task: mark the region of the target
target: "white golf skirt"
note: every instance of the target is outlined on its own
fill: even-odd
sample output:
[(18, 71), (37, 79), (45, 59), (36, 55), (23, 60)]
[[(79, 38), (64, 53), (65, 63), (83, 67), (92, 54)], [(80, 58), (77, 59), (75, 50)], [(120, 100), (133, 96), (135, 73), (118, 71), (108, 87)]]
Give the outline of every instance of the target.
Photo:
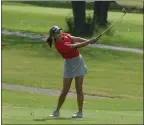
[(64, 69), (63, 78), (73, 78), (85, 75), (86, 73), (87, 75), (87, 68), (81, 55), (78, 56), (71, 59), (65, 59), (64, 62)]

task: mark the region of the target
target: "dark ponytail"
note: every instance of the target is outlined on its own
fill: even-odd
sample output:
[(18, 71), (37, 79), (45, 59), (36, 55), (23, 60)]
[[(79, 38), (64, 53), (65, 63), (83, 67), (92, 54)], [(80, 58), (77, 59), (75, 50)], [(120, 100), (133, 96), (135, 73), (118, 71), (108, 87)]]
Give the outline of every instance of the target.
[(49, 35), (46, 41), (51, 49), (52, 45), (53, 40), (52, 35)]

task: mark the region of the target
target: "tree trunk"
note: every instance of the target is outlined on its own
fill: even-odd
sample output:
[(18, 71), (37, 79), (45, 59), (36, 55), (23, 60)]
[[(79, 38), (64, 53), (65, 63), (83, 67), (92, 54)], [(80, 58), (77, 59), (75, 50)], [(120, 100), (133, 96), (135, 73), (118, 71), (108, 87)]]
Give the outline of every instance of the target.
[(102, 1), (101, 11), (100, 22), (99, 24), (103, 26), (106, 26), (108, 21), (107, 22), (108, 12), (108, 8), (110, 4), (110, 1)]
[(104, 26), (107, 24), (108, 9), (108, 8), (110, 4), (110, 1), (95, 1), (94, 3), (94, 7), (93, 22), (93, 26), (97, 25), (96, 24)]
[(72, 1), (72, 5), (74, 20), (74, 34), (78, 36), (80, 35), (80, 36), (84, 34), (85, 32), (85, 22), (86, 18), (85, 9), (86, 4), (85, 6), (85, 1)]
[(95, 1), (94, 4), (94, 8), (93, 21), (94, 25), (95, 24), (100, 22), (100, 16), (101, 12), (100, 14), (101, 10), (102, 1)]

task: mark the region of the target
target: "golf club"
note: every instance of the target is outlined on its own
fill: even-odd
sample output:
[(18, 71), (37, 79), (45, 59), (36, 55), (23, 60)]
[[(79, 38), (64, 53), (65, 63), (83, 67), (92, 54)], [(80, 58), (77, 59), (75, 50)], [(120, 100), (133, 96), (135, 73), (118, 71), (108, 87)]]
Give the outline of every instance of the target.
[(119, 20), (122, 19), (125, 15), (127, 13), (125, 9), (123, 7), (122, 12), (125, 14), (122, 15), (120, 19), (113, 21), (115, 22), (109, 26), (105, 31), (104, 29), (104, 33), (103, 31), (99, 36), (95, 37), (95, 39), (98, 39), (106, 32), (115, 24), (119, 21), (121, 21)]

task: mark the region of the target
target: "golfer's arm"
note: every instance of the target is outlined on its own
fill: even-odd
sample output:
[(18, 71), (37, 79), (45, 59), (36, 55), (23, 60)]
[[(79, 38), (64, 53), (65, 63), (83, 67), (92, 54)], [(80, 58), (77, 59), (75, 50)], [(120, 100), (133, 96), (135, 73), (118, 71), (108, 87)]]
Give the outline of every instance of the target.
[(70, 36), (71, 40), (72, 38), (73, 43), (79, 43), (86, 42), (88, 40), (80, 37)]
[(84, 47), (93, 42), (91, 41), (93, 40), (87, 40), (87, 41), (80, 43), (76, 43), (68, 45), (71, 47), (69, 48), (79, 48)]

